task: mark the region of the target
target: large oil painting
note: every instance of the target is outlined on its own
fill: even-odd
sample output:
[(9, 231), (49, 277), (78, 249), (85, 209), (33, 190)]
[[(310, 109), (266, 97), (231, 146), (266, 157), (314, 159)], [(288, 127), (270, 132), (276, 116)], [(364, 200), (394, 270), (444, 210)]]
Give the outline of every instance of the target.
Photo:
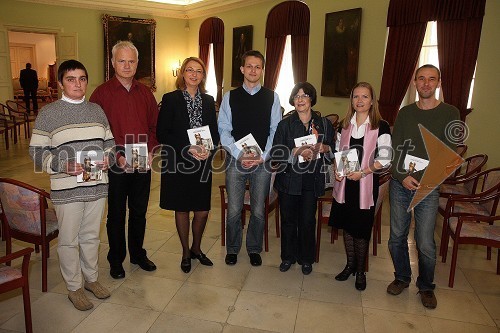
[(241, 58), (244, 53), (252, 49), (253, 33), (253, 25), (244, 26), (238, 27), (233, 28), (233, 41), (232, 62), (232, 66), (231, 87), (237, 87), (243, 84), (243, 75), (240, 70), (241, 62)]
[(335, 12), (326, 14), (325, 25), (324, 49), (321, 94), (322, 96), (341, 97), (349, 97), (351, 89), (355, 85), (357, 81), (360, 41), (361, 15), (363, 9), (359, 8)]
[(114, 74), (114, 70), (111, 61), (112, 55), (111, 51), (113, 46), (119, 41), (130, 41), (136, 46), (139, 52), (139, 59), (138, 66), (135, 78), (140, 82), (151, 88), (152, 92), (156, 90), (155, 79), (155, 35), (156, 21), (153, 19), (141, 19), (126, 17), (118, 17), (105, 14), (102, 19), (104, 30), (105, 73), (106, 80), (110, 79)]

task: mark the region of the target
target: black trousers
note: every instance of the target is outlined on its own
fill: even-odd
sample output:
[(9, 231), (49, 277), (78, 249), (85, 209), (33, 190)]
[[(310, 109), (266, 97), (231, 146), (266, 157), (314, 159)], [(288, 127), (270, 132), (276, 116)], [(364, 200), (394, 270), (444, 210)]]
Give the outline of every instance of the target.
[(298, 262), (302, 264), (305, 263), (313, 264), (315, 257), (315, 235), (317, 199), (313, 191), (302, 190), (302, 195), (290, 195), (280, 191), (279, 193), (280, 213), (282, 218), (281, 231), (281, 259), (290, 261), (293, 263)]
[(24, 98), (27, 110), (30, 110), (30, 99), (32, 100), (33, 106), (33, 110), (38, 110), (37, 97), (37, 89), (35, 88), (33, 89), (23, 89), (24, 93)]
[(146, 223), (146, 215), (149, 198), (151, 178), (151, 171), (143, 172), (126, 173), (115, 165), (111, 169), (109, 173), (109, 188), (108, 201), (107, 230), (109, 245), (109, 250), (107, 258), (111, 265), (122, 263), (126, 256), (125, 223), (127, 199), (129, 212), (128, 225), (128, 247), (130, 259), (133, 260), (146, 256), (146, 251), (143, 247)]

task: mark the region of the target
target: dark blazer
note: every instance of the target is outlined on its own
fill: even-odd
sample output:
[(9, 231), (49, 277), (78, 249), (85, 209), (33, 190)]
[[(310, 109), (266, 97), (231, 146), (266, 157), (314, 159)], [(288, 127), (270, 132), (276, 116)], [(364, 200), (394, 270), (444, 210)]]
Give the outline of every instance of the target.
[(20, 79), (19, 79), (21, 87), (25, 90), (34, 90), (38, 88), (38, 81), (37, 72), (31, 68), (27, 68), (20, 71)]
[[(157, 124), (157, 137), (160, 144), (168, 145), (174, 148), (178, 154), (187, 146), (191, 146), (188, 138), (187, 131), (190, 127), (189, 118), (186, 102), (181, 90), (176, 90), (163, 95), (161, 109), (159, 113)], [(210, 129), (211, 134), (215, 147), (219, 142), (219, 136), (215, 108), (215, 103), (212, 96), (205, 94), (201, 94), (202, 98), (202, 126), (208, 125)]]
[[(288, 163), (292, 149), (295, 147), (294, 139), (299, 137), (304, 136), (304, 127), (295, 110), (291, 115), (283, 119), (278, 125), (273, 142), (272, 156), (273, 162), (278, 164), (278, 172), (273, 186), (279, 191), (294, 195), (300, 195), (302, 190), (302, 174), (297, 172), (298, 158), (294, 157), (292, 163)], [(330, 150), (334, 152), (334, 130), (329, 120), (322, 118), (320, 114), (312, 110), (312, 118), (319, 134), (318, 141), (330, 146)], [(308, 168), (313, 168), (314, 178), (314, 193), (318, 197), (324, 194), (325, 179), (324, 160), (322, 155), (319, 159), (309, 162), (315, 165)]]

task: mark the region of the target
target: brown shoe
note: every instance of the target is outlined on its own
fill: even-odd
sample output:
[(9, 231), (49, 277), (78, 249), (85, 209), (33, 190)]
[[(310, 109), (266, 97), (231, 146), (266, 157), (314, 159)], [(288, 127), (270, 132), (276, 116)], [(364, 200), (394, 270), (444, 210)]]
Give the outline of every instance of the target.
[(106, 288), (102, 286), (99, 282), (95, 281), (96, 282), (85, 282), (84, 284), (84, 288), (89, 291), (90, 291), (99, 299), (105, 299), (110, 297), (110, 293)]
[(387, 293), (391, 294), (392, 295), (399, 295), (404, 289), (409, 287), (409, 283), (396, 279), (387, 287)]
[(431, 309), (435, 309), (437, 306), (437, 300), (433, 291), (434, 290), (424, 290), (426, 291), (421, 291), (417, 292), (420, 294), (422, 305), (423, 303), (424, 307)]
[(75, 308), (81, 311), (84, 311), (89, 310), (93, 308), (93, 305), (88, 299), (84, 293), (82, 288), (79, 289), (75, 291), (70, 291), (69, 290), (68, 297), (73, 304)]

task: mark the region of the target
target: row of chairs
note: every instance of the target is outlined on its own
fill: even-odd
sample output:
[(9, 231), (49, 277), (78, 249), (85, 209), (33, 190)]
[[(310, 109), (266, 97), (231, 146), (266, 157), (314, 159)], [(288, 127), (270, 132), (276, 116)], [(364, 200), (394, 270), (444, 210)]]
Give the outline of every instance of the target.
[(10, 146), (10, 139), (13, 139), (14, 144), (16, 144), (21, 133), (21, 128), (24, 128), (24, 137), (27, 138), (31, 137), (30, 123), (35, 121), (37, 115), (30, 115), (26, 108), (21, 103), (11, 100), (7, 100), (5, 104), (0, 103), (0, 134), (4, 135), (6, 150), (8, 150)]

